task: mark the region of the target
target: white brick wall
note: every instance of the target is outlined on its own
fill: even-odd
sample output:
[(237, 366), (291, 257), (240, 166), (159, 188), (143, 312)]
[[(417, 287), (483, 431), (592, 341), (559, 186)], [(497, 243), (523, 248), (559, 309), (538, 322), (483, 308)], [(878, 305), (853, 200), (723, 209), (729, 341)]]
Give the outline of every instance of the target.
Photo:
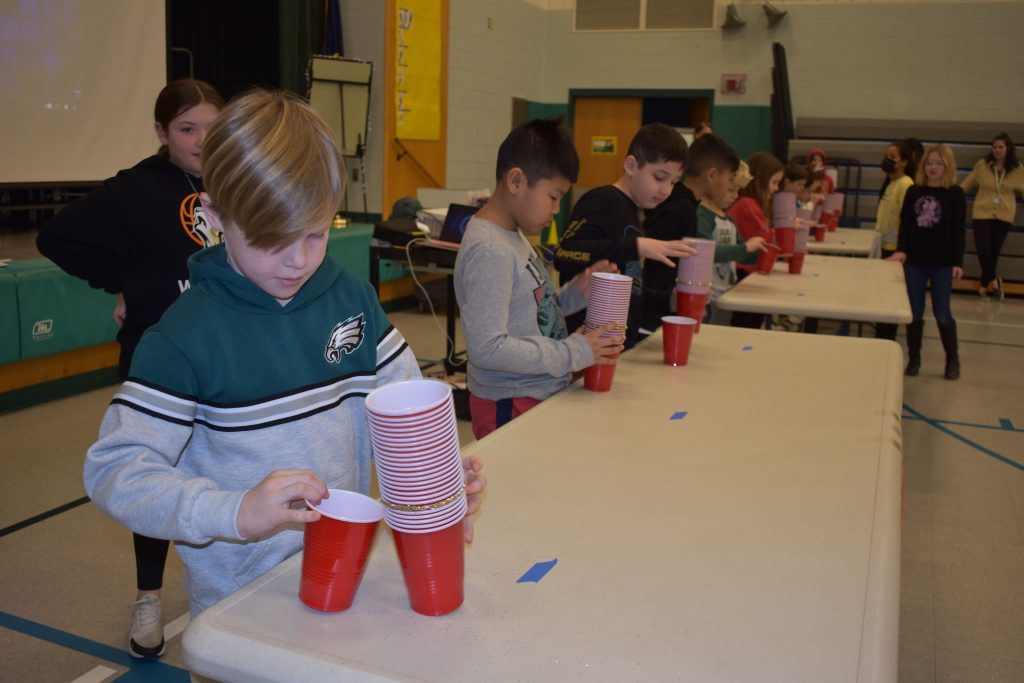
[[(782, 23), (770, 31), (760, 5), (741, 1), (739, 11), (748, 24), (737, 31), (607, 32), (573, 33), (571, 5), (567, 0), (450, 0), (448, 148), (447, 185), (456, 189), (492, 186), (496, 149), (510, 127), (512, 97), (551, 103), (567, 102), (569, 88), (662, 89), (718, 89), (722, 72), (748, 74), (746, 95), (716, 95), (716, 104), (766, 105), (770, 98), (771, 42), (786, 45), (794, 110), (801, 117), (885, 118), (1013, 123), (1024, 121), (1024, 2), (924, 0), (898, 2), (805, 0), (772, 2), (790, 13)], [(384, 26), (384, 3), (373, 0), (342, 2), (344, 38), (348, 55), (375, 62), (368, 168), (370, 212), (380, 212)], [(349, 208), (362, 210), (359, 183), (349, 188)]]
[(452, 188), (473, 189), (493, 186), (497, 148), (511, 127), (513, 96), (540, 102), (544, 72), (546, 11), (525, 0), (450, 0), (447, 185)]

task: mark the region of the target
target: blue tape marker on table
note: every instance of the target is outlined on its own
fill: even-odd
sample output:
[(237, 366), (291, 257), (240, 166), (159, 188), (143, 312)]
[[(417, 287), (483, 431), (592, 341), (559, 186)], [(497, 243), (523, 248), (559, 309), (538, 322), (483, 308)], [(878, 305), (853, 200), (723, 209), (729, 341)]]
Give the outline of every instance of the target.
[(517, 583), (533, 582), (536, 583), (543, 579), (547, 574), (558, 562), (557, 558), (546, 562), (540, 562), (536, 563), (517, 580)]
[(999, 418), (1000, 427), (1005, 430), (1015, 430), (1013, 423), (1009, 419), (1005, 418)]
[(740, 350), (744, 351), (748, 351), (752, 350), (753, 347), (749, 345), (747, 346), (745, 346)]
[(687, 411), (679, 411), (670, 416), (669, 420), (680, 420), (684, 418), (688, 414)]

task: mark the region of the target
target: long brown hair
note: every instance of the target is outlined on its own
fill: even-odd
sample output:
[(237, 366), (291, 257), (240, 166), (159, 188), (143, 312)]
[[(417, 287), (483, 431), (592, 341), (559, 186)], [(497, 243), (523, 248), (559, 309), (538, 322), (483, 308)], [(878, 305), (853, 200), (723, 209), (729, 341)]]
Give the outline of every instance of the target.
[[(205, 81), (190, 79), (179, 79), (169, 83), (162, 89), (157, 98), (154, 109), (154, 119), (166, 132), (172, 121), (184, 112), (204, 102), (212, 105), (218, 109), (224, 108), (224, 100), (214, 87)], [(168, 158), (168, 150), (166, 145), (162, 145), (157, 152), (160, 157)]]
[(769, 192), (769, 186), (772, 175), (784, 170), (783, 163), (770, 153), (764, 152), (758, 152), (751, 155), (746, 161), (753, 176), (753, 181), (739, 191), (740, 196), (750, 197), (758, 202), (766, 219), (771, 217), (771, 202), (772, 198)]

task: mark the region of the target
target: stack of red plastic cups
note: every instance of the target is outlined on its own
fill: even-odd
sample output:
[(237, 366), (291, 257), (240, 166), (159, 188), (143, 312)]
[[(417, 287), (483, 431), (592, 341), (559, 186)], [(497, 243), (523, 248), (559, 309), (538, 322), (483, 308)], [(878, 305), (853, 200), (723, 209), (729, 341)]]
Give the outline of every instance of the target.
[(773, 219), (772, 224), (780, 250), (781, 254), (787, 256), (793, 254), (795, 249), (795, 233), (797, 213), (796, 204), (796, 194), (788, 192), (777, 192), (773, 198)]
[(412, 608), (421, 614), (440, 615), (456, 610), (463, 602), (464, 561), (463, 522), (467, 509), (464, 480), (454, 406), (450, 385), (436, 380), (421, 379), (389, 384), (369, 393), (365, 402), (385, 521), (391, 529)]
[(677, 270), (677, 283), (675, 289), (676, 311), (679, 316), (692, 318), (697, 321), (694, 332), (699, 332), (701, 319), (703, 319), (710, 289), (714, 263), (715, 241), (700, 239), (688, 239), (687, 243), (696, 249), (697, 253), (687, 258), (680, 259)]
[[(611, 329), (602, 336), (624, 338), (628, 318), (630, 299), (634, 279), (626, 275), (604, 272), (591, 274), (588, 298), (588, 303), (584, 331), (590, 332), (602, 326), (611, 325)], [(617, 363), (592, 365), (585, 371), (584, 382), (585, 388), (592, 391), (604, 392), (610, 390)], [(610, 358), (617, 360), (617, 354)]]

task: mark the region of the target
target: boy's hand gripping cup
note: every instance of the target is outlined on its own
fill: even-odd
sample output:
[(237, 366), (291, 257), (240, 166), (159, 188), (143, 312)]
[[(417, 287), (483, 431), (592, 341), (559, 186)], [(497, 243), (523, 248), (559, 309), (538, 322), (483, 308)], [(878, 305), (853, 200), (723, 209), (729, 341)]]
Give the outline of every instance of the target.
[(666, 365), (677, 366), (683, 366), (687, 364), (690, 350), (697, 323), (693, 318), (680, 316), (665, 316), (661, 318), (663, 338), (663, 360)]
[(759, 252), (757, 263), (757, 272), (766, 275), (770, 275), (774, 264), (778, 257), (780, 252), (779, 246), (774, 244), (765, 244), (763, 250)]
[(365, 401), (385, 520), (391, 529), (411, 607), (418, 613), (431, 616), (446, 614), (458, 608), (464, 600), (464, 561), (463, 522), (467, 505), (451, 388), (447, 383), (431, 380), (412, 380), (390, 384), (370, 392)]
[[(592, 273), (590, 281), (587, 310), (584, 333), (604, 325), (612, 324), (613, 328), (602, 337), (623, 337), (628, 320), (629, 304), (634, 280), (629, 276), (612, 273)], [(584, 377), (584, 386), (587, 390), (605, 392), (610, 390), (617, 363), (610, 364), (595, 364), (586, 369)], [(608, 357), (617, 360), (618, 354)]]
[(329, 496), (316, 505), (308, 505), (322, 514), (320, 520), (305, 525), (303, 558), (299, 591), (299, 599), (308, 606), (321, 611), (343, 611), (351, 606), (365, 570), (368, 558), (379, 523), (384, 516), (384, 507), (376, 501), (359, 493), (345, 490), (329, 489)]

